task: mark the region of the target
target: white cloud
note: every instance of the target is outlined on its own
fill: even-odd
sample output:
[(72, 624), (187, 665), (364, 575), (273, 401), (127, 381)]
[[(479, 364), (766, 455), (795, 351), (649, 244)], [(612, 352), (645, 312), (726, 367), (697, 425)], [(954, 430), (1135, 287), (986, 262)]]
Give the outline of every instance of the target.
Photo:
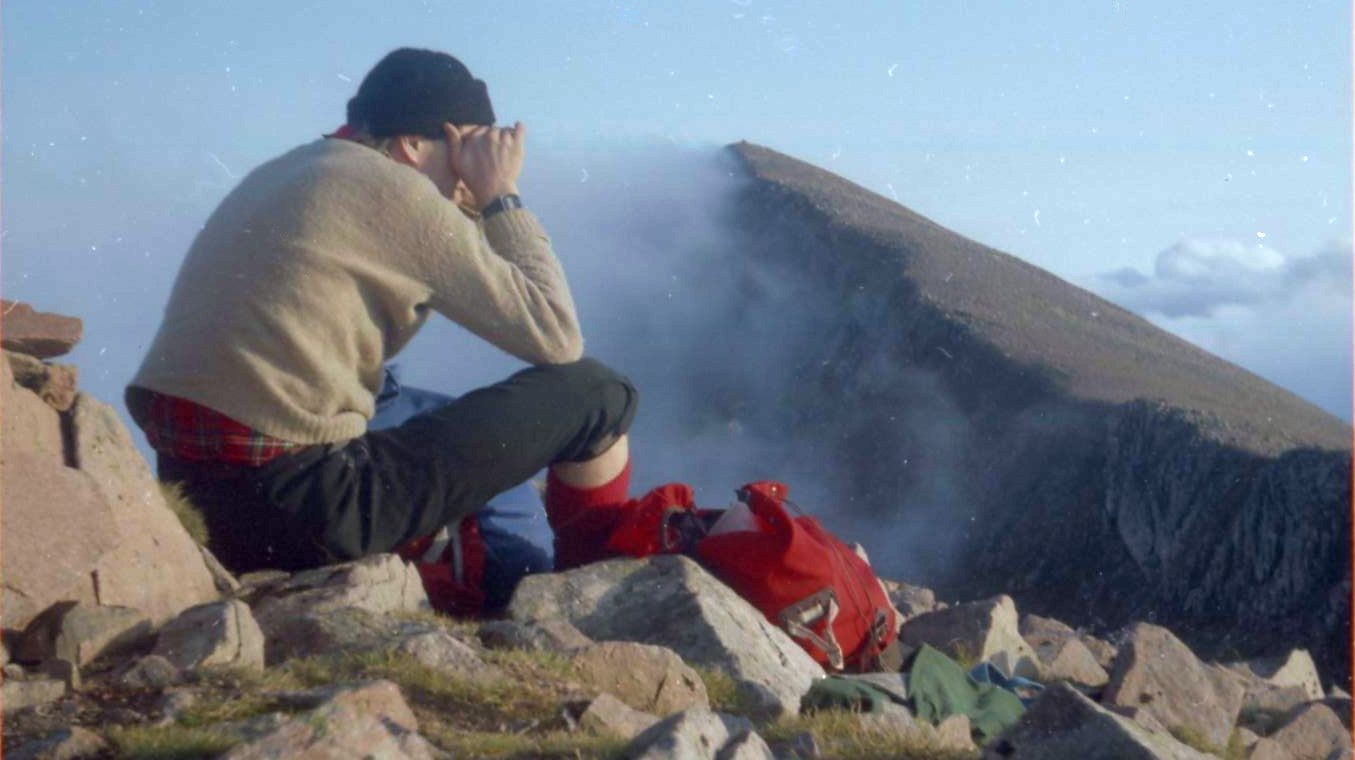
[(1104, 275), (1106, 293), (1112, 299), (1141, 312), (1169, 317), (1210, 316), (1225, 306), (1272, 306), (1317, 295), (1342, 297), (1349, 304), (1351, 283), (1351, 241), (1334, 241), (1313, 254), (1302, 257), (1288, 257), (1264, 245), (1228, 240), (1186, 239), (1159, 253), (1150, 274), (1127, 267)]
[(1103, 275), (1099, 290), (1108, 298), (1141, 313), (1160, 326), (1286, 388), (1347, 420), (1351, 418), (1352, 318), (1352, 241), (1332, 241), (1311, 254), (1291, 257), (1257, 243), (1222, 240), (1187, 239), (1158, 254), (1151, 274), (1128, 267)]

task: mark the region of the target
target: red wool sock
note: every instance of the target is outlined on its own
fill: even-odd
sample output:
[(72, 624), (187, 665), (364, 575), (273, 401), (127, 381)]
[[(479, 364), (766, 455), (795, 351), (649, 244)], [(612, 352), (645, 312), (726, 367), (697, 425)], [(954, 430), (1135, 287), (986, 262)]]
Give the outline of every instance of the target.
[(545, 507), (548, 519), (555, 536), (555, 565), (557, 569), (567, 569), (611, 556), (605, 547), (613, 529), (625, 514), (632, 465), (629, 459), (621, 472), (609, 482), (592, 488), (582, 488), (570, 485), (561, 480), (552, 471), (548, 475), (545, 497)]

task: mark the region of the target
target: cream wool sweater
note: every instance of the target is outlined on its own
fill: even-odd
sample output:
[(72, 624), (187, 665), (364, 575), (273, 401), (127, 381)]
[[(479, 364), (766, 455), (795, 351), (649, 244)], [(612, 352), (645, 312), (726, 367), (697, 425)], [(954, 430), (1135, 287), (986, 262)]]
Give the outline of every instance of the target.
[(532, 213), (522, 209), (502, 212), (479, 224), (442, 196), (426, 176), (367, 147), (342, 139), (323, 139), (297, 148), (253, 170), (221, 203), (194, 240), (174, 284), (162, 324), (128, 394), (129, 408), (141, 423), (138, 387), (202, 404), (270, 436), (304, 444), (339, 442), (364, 434), (382, 379), (382, 365), (413, 338), (432, 309), (509, 353), (532, 364), (565, 363), (581, 357), (582, 343), (571, 293), (547, 237)]

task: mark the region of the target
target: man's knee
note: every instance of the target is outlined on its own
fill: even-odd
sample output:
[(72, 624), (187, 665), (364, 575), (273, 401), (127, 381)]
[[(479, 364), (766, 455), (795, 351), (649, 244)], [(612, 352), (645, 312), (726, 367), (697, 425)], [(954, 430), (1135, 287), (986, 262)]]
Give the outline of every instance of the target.
[(612, 427), (619, 428), (619, 434), (627, 431), (638, 404), (638, 391), (628, 378), (596, 359), (586, 357), (575, 362), (547, 367), (547, 371), (558, 373), (570, 389), (572, 395), (591, 412), (601, 413), (606, 419), (615, 423)]
[(581, 439), (577, 439), (567, 460), (582, 461), (601, 454), (629, 430), (638, 406), (638, 391), (629, 379), (601, 362), (591, 358), (584, 358), (575, 362), (540, 368), (558, 376), (568, 389), (585, 421)]

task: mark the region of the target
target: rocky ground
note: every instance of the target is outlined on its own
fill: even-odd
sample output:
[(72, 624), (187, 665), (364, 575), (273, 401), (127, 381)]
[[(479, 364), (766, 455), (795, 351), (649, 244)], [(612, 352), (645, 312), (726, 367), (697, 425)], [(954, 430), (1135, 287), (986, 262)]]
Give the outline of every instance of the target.
[(58, 604), (13, 638), (3, 686), (5, 757), (324, 757), (967, 758), (1349, 758), (1351, 698), (1340, 692), (1325, 693), (1311, 660), (1301, 649), (1267, 662), (1203, 663), (1167, 629), (1138, 623), (1106, 641), (1044, 618), (1019, 615), (1009, 597), (944, 606), (922, 588), (891, 583), (892, 598), (907, 618), (900, 635), (905, 645), (933, 644), (966, 665), (983, 659), (1050, 685), (1015, 726), (983, 748), (976, 746), (963, 716), (932, 726), (897, 704), (884, 713), (800, 712), (799, 698), (822, 672), (794, 643), (699, 566), (683, 557), (612, 561), (526, 581), (502, 620), (457, 621), (429, 611), (416, 573), (397, 557), (386, 555), (293, 576), (263, 573), (245, 577), (224, 599), (190, 608), (157, 628), (136, 609), (81, 603)]
[(967, 717), (955, 714), (933, 724), (914, 713), (905, 672), (860, 675), (894, 695), (881, 712), (802, 711), (802, 697), (825, 673), (796, 643), (723, 584), (685, 556), (612, 561), (526, 579), (499, 620), (466, 621), (433, 614), (415, 569), (391, 554), (297, 574), (266, 572), (235, 578), (212, 559), (190, 506), (155, 482), (113, 410), (77, 390), (75, 369), (49, 362), (79, 340), (78, 322), (7, 305), (0, 385), (3, 408), (3, 750), (5, 758), (442, 758), (516, 757), (605, 758), (1262, 758), (1304, 760), (1350, 758), (1351, 697), (1322, 678), (1306, 650), (1278, 651), (1272, 659), (1205, 663), (1168, 629), (1140, 622), (1101, 638), (1048, 618), (1020, 614), (1009, 596), (945, 605), (928, 589), (893, 581), (886, 586), (904, 621), (898, 638), (905, 649), (933, 646), (968, 668), (983, 661), (1047, 685), (1016, 724), (980, 747)]

